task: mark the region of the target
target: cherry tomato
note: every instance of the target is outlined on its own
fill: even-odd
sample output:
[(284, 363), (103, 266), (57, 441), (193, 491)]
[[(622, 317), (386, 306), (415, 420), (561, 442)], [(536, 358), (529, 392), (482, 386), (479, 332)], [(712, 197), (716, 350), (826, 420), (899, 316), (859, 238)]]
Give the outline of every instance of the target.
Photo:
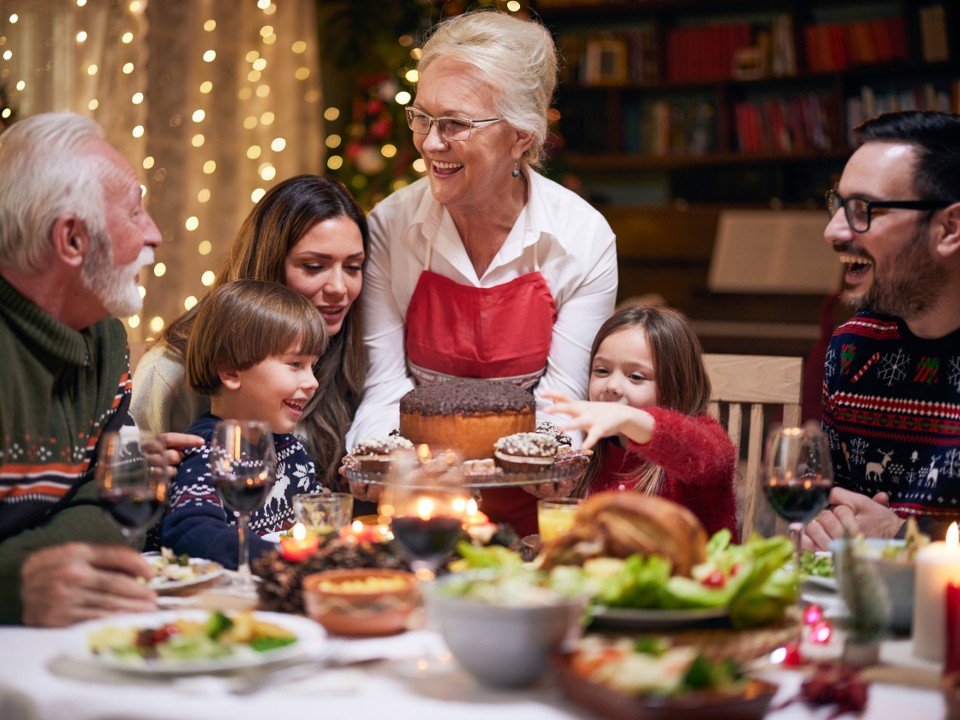
[(720, 570), (714, 570), (700, 582), (704, 587), (711, 587), (720, 588), (724, 586), (726, 582), (726, 578)]

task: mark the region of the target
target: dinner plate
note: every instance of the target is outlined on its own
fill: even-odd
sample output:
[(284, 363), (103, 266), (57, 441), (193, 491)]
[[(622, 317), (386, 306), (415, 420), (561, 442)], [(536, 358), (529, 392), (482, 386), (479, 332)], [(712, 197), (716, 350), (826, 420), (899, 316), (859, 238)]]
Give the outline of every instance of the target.
[(829, 577), (808, 575), (804, 578), (804, 582), (809, 585), (824, 589), (830, 590), (834, 592), (838, 590), (837, 582), (835, 577)]
[(293, 644), (262, 652), (250, 651), (224, 657), (188, 660), (139, 659), (135, 658), (121, 659), (113, 656), (96, 654), (89, 649), (89, 636), (108, 627), (152, 629), (177, 620), (188, 620), (204, 622), (211, 616), (207, 610), (173, 610), (132, 615), (119, 615), (79, 624), (71, 628), (70, 645), (66, 654), (74, 660), (109, 670), (141, 675), (162, 675), (167, 676), (216, 673), (264, 666), (298, 657), (313, 651), (324, 641), (325, 633), (322, 627), (310, 619), (295, 615), (258, 611), (254, 613), (255, 619), (277, 625), (293, 633), (297, 639)]
[(626, 630), (645, 631), (665, 631), (709, 627), (725, 627), (729, 625), (729, 614), (727, 608), (670, 609), (601, 608), (593, 612), (593, 625)]
[(764, 716), (770, 702), (778, 689), (775, 684), (756, 679), (749, 679), (742, 691), (736, 694), (722, 694), (714, 692), (691, 692), (675, 697), (632, 695), (618, 691), (578, 675), (570, 667), (571, 655), (556, 653), (551, 656), (550, 661), (565, 695), (574, 702), (596, 713), (612, 720), (758, 720)]
[[(224, 568), (217, 562), (201, 558), (189, 558), (189, 564), (195, 573), (194, 578), (174, 579), (156, 576), (147, 583), (159, 593), (185, 588), (204, 583), (221, 576), (224, 572)], [(156, 552), (143, 553), (144, 558), (151, 562), (161, 556)]]

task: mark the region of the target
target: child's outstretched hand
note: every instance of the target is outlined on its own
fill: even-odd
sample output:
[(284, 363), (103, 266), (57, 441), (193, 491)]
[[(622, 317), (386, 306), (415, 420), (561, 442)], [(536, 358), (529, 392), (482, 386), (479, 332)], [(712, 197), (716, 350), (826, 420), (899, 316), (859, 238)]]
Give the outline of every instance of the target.
[(584, 449), (592, 449), (601, 438), (624, 435), (641, 444), (649, 441), (653, 431), (653, 419), (651, 415), (640, 409), (614, 402), (575, 401), (561, 393), (553, 391), (543, 391), (543, 397), (552, 400), (555, 404), (544, 410), (551, 414), (563, 414), (571, 417), (571, 421), (559, 429), (563, 432), (575, 429), (585, 432), (585, 438), (581, 446)]

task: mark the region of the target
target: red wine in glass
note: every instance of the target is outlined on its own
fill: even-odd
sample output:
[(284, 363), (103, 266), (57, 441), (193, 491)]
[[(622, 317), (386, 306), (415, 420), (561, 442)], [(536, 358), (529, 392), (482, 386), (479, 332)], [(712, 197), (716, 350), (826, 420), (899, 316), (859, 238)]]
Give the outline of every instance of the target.
[(782, 518), (790, 523), (799, 523), (804, 525), (811, 520), (828, 505), (829, 494), (833, 483), (816, 474), (803, 478), (770, 478), (766, 487), (767, 498), (773, 510)]
[(393, 517), (391, 527), (395, 539), (401, 547), (401, 552), (409, 558), (412, 566), (424, 563), (435, 568), (453, 549), (461, 533), (461, 522), (460, 518), (439, 516), (424, 518), (413, 516)]
[(238, 590), (253, 595), (257, 591), (249, 565), (248, 523), (250, 515), (266, 501), (276, 479), (277, 460), (272, 431), (267, 423), (261, 421), (228, 419), (216, 423), (210, 442), (210, 479), (225, 507), (237, 517), (238, 541), (238, 567), (240, 578)]
[(94, 470), (95, 485), (99, 503), (119, 526), (124, 537), (131, 546), (139, 548), (142, 536), (161, 516), (169, 493), (169, 480), (163, 439), (129, 425), (118, 432), (106, 432), (100, 440), (97, 463)]

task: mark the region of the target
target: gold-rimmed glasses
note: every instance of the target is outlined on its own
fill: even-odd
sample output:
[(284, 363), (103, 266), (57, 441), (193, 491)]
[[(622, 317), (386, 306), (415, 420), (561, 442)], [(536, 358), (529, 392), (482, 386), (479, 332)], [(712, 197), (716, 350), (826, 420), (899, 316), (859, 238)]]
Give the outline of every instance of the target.
[(499, 117), (486, 119), (469, 119), (457, 117), (433, 117), (413, 107), (407, 107), (405, 111), (408, 125), (413, 132), (418, 134), (427, 135), (434, 124), (436, 124), (441, 137), (447, 140), (464, 141), (469, 138), (473, 129), (503, 120)]

